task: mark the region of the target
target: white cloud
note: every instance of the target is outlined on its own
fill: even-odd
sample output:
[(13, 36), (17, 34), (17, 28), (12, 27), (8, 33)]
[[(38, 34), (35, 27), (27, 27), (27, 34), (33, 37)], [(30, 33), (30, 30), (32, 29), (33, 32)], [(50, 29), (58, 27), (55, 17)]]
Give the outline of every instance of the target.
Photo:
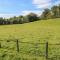
[[(50, 8), (51, 6), (60, 4), (60, 0), (32, 0), (33, 2), (32, 3), (38, 8)], [(54, 2), (53, 3), (53, 1), (54, 1)]]
[(50, 6), (51, 4), (51, 0), (33, 0), (33, 4), (38, 8), (46, 8)]
[(35, 11), (24, 10), (23, 12), (22, 10), (22, 15), (25, 15), (23, 16), (27, 15), (32, 12), (32, 13), (36, 13), (38, 16), (41, 15), (42, 11), (36, 10), (38, 11), (34, 10)]
[(15, 16), (23, 15), (23, 16), (27, 15), (32, 12), (38, 14), (36, 15), (41, 15), (42, 11), (37, 11), (39, 10), (35, 11), (33, 11), (25, 10), (21, 12), (21, 14), (16, 13), (18, 14), (12, 14), (0, 13), (0, 17), (7, 18), (9, 18)]
[[(32, 4), (33, 4), (38, 8), (50, 8), (51, 6), (60, 4), (60, 0), (56, 0), (56, 2), (55, 0), (32, 0)], [(0, 17), (9, 18), (14, 16), (25, 15), (26, 15), (32, 12), (37, 14), (40, 15), (41, 15), (42, 11), (40, 10), (33, 10), (35, 11), (29, 10), (25, 10), (19, 13), (13, 14), (8, 14), (0, 13)], [(52, 2), (53, 1), (54, 1), (54, 3)]]
[(41, 15), (42, 11), (37, 11), (39, 10), (35, 11), (23, 10), (25, 11), (23, 11), (19, 14), (20, 13), (14, 14), (12, 14), (0, 13), (0, 17), (7, 18), (9, 18), (15, 16), (23, 15), (23, 16), (27, 15), (32, 12), (32, 13), (36, 13), (37, 15)]
[(23, 12), (22, 10), (22, 15), (27, 15), (32, 12), (28, 10), (24, 10)]
[(12, 17), (14, 15), (12, 14), (0, 14), (0, 17), (7, 18)]
[(51, 2), (51, 0), (33, 0), (33, 3), (36, 4), (43, 4)]
[(15, 16), (20, 16), (17, 14), (0, 14), (0, 17), (7, 18), (9, 18)]

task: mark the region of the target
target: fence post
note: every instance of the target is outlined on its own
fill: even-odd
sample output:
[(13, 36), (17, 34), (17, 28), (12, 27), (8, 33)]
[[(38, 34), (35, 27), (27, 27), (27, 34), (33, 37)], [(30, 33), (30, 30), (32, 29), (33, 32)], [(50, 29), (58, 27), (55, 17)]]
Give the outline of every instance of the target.
[(19, 43), (18, 42), (19, 42), (17, 38), (17, 51), (18, 53), (19, 51)]
[(46, 42), (46, 60), (48, 60), (48, 42)]
[(1, 42), (0, 44), (0, 49), (1, 47)]

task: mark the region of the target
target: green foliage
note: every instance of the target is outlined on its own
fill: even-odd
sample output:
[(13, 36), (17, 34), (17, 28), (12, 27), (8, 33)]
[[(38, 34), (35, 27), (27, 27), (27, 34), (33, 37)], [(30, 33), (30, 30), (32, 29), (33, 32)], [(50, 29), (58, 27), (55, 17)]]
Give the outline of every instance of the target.
[(52, 14), (51, 16), (51, 11), (49, 9), (45, 9), (42, 14), (41, 17), (43, 19), (47, 19), (51, 18)]
[(39, 20), (38, 19), (37, 15), (35, 13), (31, 13), (27, 15), (27, 17), (30, 23), (31, 22)]
[(41, 16), (42, 19), (46, 19), (53, 18), (59, 18), (60, 16), (60, 5), (56, 6), (54, 6), (50, 9), (48, 9), (46, 8), (43, 12)]

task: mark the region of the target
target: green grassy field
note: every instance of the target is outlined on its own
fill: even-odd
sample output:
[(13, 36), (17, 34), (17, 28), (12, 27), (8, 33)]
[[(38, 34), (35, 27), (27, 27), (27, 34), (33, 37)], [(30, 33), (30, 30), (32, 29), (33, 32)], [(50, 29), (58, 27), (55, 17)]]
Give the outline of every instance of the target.
[[(0, 25), (0, 39), (1, 41), (0, 42), (2, 47), (0, 49), (0, 60), (45, 60), (45, 57), (43, 57), (39, 56), (39, 51), (38, 53), (35, 57), (34, 53), (35, 54), (34, 50), (35, 52), (36, 48), (32, 48), (35, 46), (31, 44), (22, 43), (18, 43), (21, 45), (19, 45), (20, 47), (20, 51), (21, 52), (17, 53), (16, 48), (16, 42), (12, 41), (13, 40), (19, 39), (17, 40), (24, 42), (29, 42), (38, 43), (38, 42), (42, 43), (46, 43), (47, 40), (48, 42), (53, 44), (60, 43), (60, 19), (59, 18), (57, 19), (52, 19), (46, 20), (42, 20), (34, 22), (23, 24), (9, 25)], [(55, 53), (50, 53), (50, 56), (53, 56), (55, 54), (56, 55), (60, 53), (60, 50), (57, 46), (49, 46), (53, 48), (52, 49), (54, 48), (52, 47), (57, 47), (57, 48), (53, 49), (57, 51), (57, 52), (49, 50), (50, 51)], [(44, 52), (43, 53), (45, 52), (44, 48), (45, 50), (45, 45), (42, 47), (43, 46), (38, 45), (41, 47), (43, 48), (40, 48), (38, 49)], [(30, 50), (32, 50), (31, 54), (30, 51)], [(10, 41), (7, 41), (8, 40)]]

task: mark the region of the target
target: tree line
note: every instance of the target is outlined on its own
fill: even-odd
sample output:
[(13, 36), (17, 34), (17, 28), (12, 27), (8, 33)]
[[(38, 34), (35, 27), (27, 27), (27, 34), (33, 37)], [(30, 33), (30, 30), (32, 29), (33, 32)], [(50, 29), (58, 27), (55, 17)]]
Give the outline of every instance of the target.
[(47, 9), (49, 8), (44, 9), (44, 10), (41, 16), (40, 15), (41, 19), (45, 19), (56, 18), (60, 18), (60, 3), (58, 6), (54, 6), (50, 8), (52, 9)]
[(58, 6), (56, 5), (50, 8), (51, 9), (45, 8), (44, 10), (40, 16), (36, 15), (38, 14), (33, 13), (27, 14), (29, 15), (23, 16), (21, 15), (17, 17), (15, 16), (7, 19), (2, 17), (0, 17), (0, 25), (13, 24), (20, 24), (32, 22), (44, 19), (44, 20), (54, 18), (60, 18), (60, 3)]

